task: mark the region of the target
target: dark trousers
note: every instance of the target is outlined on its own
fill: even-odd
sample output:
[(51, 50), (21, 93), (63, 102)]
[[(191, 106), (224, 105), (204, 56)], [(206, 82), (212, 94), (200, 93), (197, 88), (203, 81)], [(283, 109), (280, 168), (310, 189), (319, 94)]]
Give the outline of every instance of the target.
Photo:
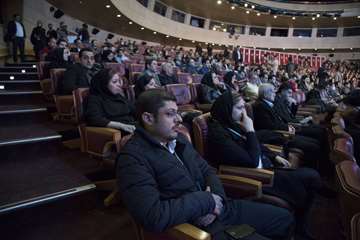
[(290, 212), (282, 208), (276, 207), (271, 205), (258, 203), (244, 200), (228, 200), (224, 206), (223, 213), (217, 218), (219, 219), (204, 229), (212, 234), (212, 239), (219, 240), (225, 240), (230, 239), (222, 229), (227, 228), (225, 226), (247, 224), (254, 228), (258, 234), (273, 239), (288, 239), (292, 233), (292, 230), (295, 222), (293, 217)]
[(324, 158), (324, 154), (326, 153), (322, 153), (322, 148), (321, 150), (320, 144), (317, 140), (312, 138), (299, 135), (296, 135), (288, 142), (287, 147), (292, 148), (296, 148), (301, 149), (304, 153), (304, 165), (312, 168), (319, 169), (319, 164)]
[(17, 62), (17, 49), (21, 50), (20, 51), (20, 55), (21, 61), (24, 61), (25, 58), (24, 57), (25, 40), (23, 37), (22, 37), (15, 37), (13, 41), (13, 58), (14, 62)]

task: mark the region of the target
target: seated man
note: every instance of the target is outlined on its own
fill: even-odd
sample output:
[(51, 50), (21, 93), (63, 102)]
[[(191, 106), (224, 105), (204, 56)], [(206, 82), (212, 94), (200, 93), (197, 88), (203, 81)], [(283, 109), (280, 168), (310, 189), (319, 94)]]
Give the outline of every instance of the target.
[(151, 59), (147, 59), (145, 63), (145, 69), (143, 73), (153, 77), (155, 81), (156, 84), (160, 86), (161, 84), (158, 73), (157, 72), (157, 61), (153, 58), (149, 58)]
[(72, 94), (72, 91), (78, 88), (85, 88), (90, 86), (90, 82), (92, 78), (101, 68), (101, 66), (95, 63), (94, 54), (91, 49), (85, 48), (79, 52), (80, 63), (73, 64), (65, 73), (63, 81), (60, 81), (58, 87), (57, 91), (59, 95), (68, 95)]
[[(276, 112), (274, 108), (275, 92), (274, 86), (270, 84), (263, 84), (259, 86), (258, 97), (256, 101), (253, 105), (254, 125), (256, 130), (277, 130), (288, 131), (293, 134), (296, 132), (295, 127), (283, 121), (279, 115)], [(288, 147), (298, 148), (304, 151), (304, 158), (308, 166), (314, 167), (318, 167), (318, 165), (321, 161), (321, 159), (324, 159), (327, 152), (323, 153), (321, 152), (320, 143), (316, 140), (312, 138), (307, 137), (296, 134), (288, 143)]]
[(227, 199), (223, 187), (212, 168), (201, 157), (187, 140), (176, 131), (182, 120), (177, 111), (176, 99), (163, 90), (153, 89), (144, 92), (139, 96), (137, 104), (137, 113), (140, 124), (135, 130), (135, 134), (124, 147), (118, 157), (117, 166), (118, 186), (124, 202), (132, 216), (148, 231), (161, 232), (176, 225), (184, 223), (191, 223), (211, 233), (214, 239), (227, 239), (224, 233), (225, 226), (247, 224), (255, 228), (258, 233), (273, 239), (286, 239), (290, 234), (290, 229), (293, 223), (293, 218), (287, 210), (269, 205), (242, 200), (233, 200)]
[(167, 62), (168, 63), (163, 63), (161, 67), (161, 72), (159, 76), (159, 79), (161, 83), (161, 85), (176, 84), (178, 83), (178, 80), (174, 72), (174, 68), (172, 64)]

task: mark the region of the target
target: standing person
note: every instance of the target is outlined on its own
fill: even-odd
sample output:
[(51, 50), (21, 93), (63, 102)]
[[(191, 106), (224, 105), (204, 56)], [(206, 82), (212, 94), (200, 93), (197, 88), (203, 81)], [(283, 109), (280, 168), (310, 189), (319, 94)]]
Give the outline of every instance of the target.
[(242, 57), (240, 50), (240, 46), (238, 46), (233, 50), (232, 57), (233, 61), (234, 59), (235, 65), (236, 66), (238, 66), (240, 62), (240, 64), (241, 64), (243, 60)]
[(87, 24), (83, 24), (81, 30), (80, 28), (79, 37), (80, 37), (82, 42), (85, 43), (89, 43), (90, 37), (88, 29), (88, 25)]
[(13, 20), (8, 23), (7, 29), (7, 33), (9, 38), (12, 43), (13, 47), (13, 52), (12, 50), (13, 58), (14, 62), (17, 62), (17, 49), (21, 50), (20, 51), (20, 55), (21, 61), (24, 61), (25, 57), (24, 56), (25, 43), (26, 33), (23, 23), (21, 22), (21, 18), (19, 14), (14, 14), (13, 16)]
[(37, 23), (37, 25), (32, 31), (30, 40), (33, 45), (34, 52), (37, 60), (39, 60), (40, 51), (46, 46), (46, 30), (42, 27), (43, 25), (42, 21), (38, 20)]
[(48, 31), (46, 33), (47, 38), (50, 39), (52, 38), (57, 39), (58, 35), (57, 37), (57, 33), (55, 29), (53, 29), (53, 26), (50, 22), (48, 25)]
[(213, 49), (209, 43), (207, 46), (207, 54), (210, 58), (212, 55), (212, 53)]

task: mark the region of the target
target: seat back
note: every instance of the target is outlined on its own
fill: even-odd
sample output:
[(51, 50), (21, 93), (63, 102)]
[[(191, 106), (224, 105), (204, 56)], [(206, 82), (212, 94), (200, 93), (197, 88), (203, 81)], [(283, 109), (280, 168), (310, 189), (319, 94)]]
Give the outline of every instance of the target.
[(66, 70), (65, 68), (55, 68), (50, 70), (50, 78), (53, 84), (55, 94), (57, 91), (59, 82), (63, 80), (64, 76), (64, 74)]
[(142, 73), (143, 72), (130, 72), (129, 75), (129, 84), (134, 84)]
[(201, 89), (201, 85), (200, 83), (196, 83), (192, 82), (194, 83), (190, 84), (191, 98), (191, 102), (194, 103), (199, 103), (199, 98)]
[(111, 69), (115, 71), (122, 76), (126, 75), (125, 74), (125, 65), (121, 63), (104, 63), (104, 67), (110, 69)]
[(130, 85), (126, 88), (126, 92), (127, 98), (130, 102), (135, 102), (136, 97), (135, 96), (135, 89), (134, 91), (135, 85)]
[(192, 82), (195, 83), (201, 83), (201, 81), (203, 77), (203, 75), (201, 74), (193, 74), (192, 77)]
[(190, 82), (192, 78), (191, 77), (190, 73), (185, 73), (179, 72), (178, 74), (177, 72), (178, 81), (179, 83), (186, 84)]
[(332, 157), (332, 161), (336, 164), (337, 164), (343, 161), (353, 161), (355, 162), (354, 152), (353, 149), (353, 141), (351, 137), (347, 137), (345, 138), (338, 138), (334, 140), (334, 142), (333, 151), (331, 155)]
[(85, 99), (88, 97), (89, 93), (89, 88), (79, 88), (73, 91), (74, 106), (75, 112), (75, 118), (77, 123), (79, 124), (83, 122), (84, 120), (84, 116), (83, 118), (84, 113), (83, 104)]
[(208, 120), (210, 119), (211, 115), (210, 113), (206, 113), (194, 118), (193, 122), (193, 126), (194, 142), (195, 148), (199, 153), (200, 155), (204, 157), (206, 156), (207, 148), (208, 125)]
[(176, 99), (178, 105), (181, 105), (190, 104), (192, 99), (191, 95), (190, 88), (187, 84), (169, 84), (165, 86), (165, 90), (170, 93), (174, 95)]
[(132, 72), (143, 72), (145, 69), (145, 65), (143, 64), (130, 64), (130, 68), (129, 71)]
[(48, 66), (51, 63), (48, 61), (41, 61), (37, 63), (37, 67), (39, 80), (43, 80), (43, 79), (51, 77), (50, 76)]

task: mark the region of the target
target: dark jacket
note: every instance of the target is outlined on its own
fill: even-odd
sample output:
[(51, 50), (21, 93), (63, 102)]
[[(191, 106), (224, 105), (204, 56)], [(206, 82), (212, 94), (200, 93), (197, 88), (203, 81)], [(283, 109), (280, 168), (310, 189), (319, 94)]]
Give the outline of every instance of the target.
[(194, 221), (200, 217), (212, 212), (215, 206), (215, 203), (210, 193), (205, 191), (206, 186), (210, 186), (212, 192), (226, 199), (223, 187), (215, 173), (215, 170), (209, 166), (205, 160), (199, 155), (188, 141), (182, 136), (178, 136), (175, 150), (181, 162), (143, 129), (141, 127), (137, 127), (135, 134), (124, 147), (118, 156), (117, 166), (118, 186), (124, 202), (127, 208), (136, 221), (144, 226), (146, 230), (155, 231), (163, 231), (175, 225)]
[(278, 95), (277, 95), (274, 102), (274, 109), (277, 115), (281, 118), (283, 122), (288, 123), (299, 123), (299, 121), (296, 117), (297, 107), (294, 103), (290, 107), (285, 97)]
[(177, 79), (176, 75), (169, 76), (164, 73), (160, 73), (162, 74), (159, 74), (159, 79), (162, 86), (170, 84), (176, 84), (178, 83), (178, 79)]
[(275, 111), (273, 107), (271, 107), (265, 102), (261, 100), (258, 100), (253, 104), (254, 126), (256, 130), (264, 129), (273, 130), (283, 130), (287, 131), (288, 129), (288, 124), (284, 122), (281, 118)]
[(32, 32), (31, 35), (31, 42), (36, 50), (40, 50), (44, 48), (46, 46), (47, 42), (45, 30), (43, 27), (35, 27)]
[[(209, 156), (212, 160), (212, 162), (216, 162), (218, 164), (223, 164), (227, 165), (254, 168), (258, 167), (260, 155), (262, 159), (263, 168), (268, 168), (272, 166), (270, 158), (275, 158), (275, 154), (260, 144), (255, 133), (255, 132), (244, 133), (240, 136), (235, 134), (229, 130), (225, 128), (215, 120), (211, 120), (209, 123), (209, 129), (208, 142)], [(269, 154), (263, 156), (262, 151), (263, 151)]]
[(114, 121), (123, 123), (128, 124), (135, 124), (134, 113), (134, 109), (133, 105), (129, 103), (125, 97), (120, 97), (113, 99), (98, 95), (90, 94), (86, 102), (85, 107), (85, 117), (86, 121), (89, 126), (106, 127), (110, 121)]
[[(7, 30), (7, 35), (10, 40), (14, 40), (13, 39), (16, 35), (17, 29), (15, 21), (11, 21), (8, 23)], [(24, 34), (24, 38), (26, 38), (26, 35), (25, 28), (22, 22), (20, 22), (20, 23), (23, 28)]]
[(72, 94), (72, 91), (78, 88), (86, 88), (90, 86), (90, 82), (92, 78), (100, 68), (99, 66), (95, 65), (92, 69), (88, 69), (84, 67), (79, 63), (77, 63), (73, 65), (64, 73), (64, 77), (63, 81), (59, 82), (57, 92), (61, 95), (65, 95)]

